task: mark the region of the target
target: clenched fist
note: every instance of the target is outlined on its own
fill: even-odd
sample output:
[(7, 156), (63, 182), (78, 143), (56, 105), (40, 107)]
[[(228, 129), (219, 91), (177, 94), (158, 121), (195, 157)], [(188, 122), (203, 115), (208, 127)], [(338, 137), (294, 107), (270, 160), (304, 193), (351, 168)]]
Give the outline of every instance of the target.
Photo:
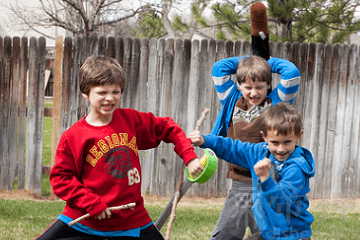
[(255, 164), (254, 169), (254, 170), (256, 174), (259, 178), (261, 182), (262, 182), (266, 181), (269, 177), (270, 175), (271, 163), (270, 159), (266, 158), (264, 158)]

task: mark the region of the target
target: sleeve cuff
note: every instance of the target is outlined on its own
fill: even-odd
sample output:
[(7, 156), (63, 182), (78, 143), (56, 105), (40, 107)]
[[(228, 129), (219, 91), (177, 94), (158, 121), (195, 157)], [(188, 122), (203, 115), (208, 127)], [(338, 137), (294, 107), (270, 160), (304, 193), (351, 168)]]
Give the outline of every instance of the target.
[(196, 158), (198, 158), (198, 156), (196, 154), (193, 150), (194, 149), (190, 149), (186, 151), (182, 154), (182, 158), (185, 164), (186, 165), (192, 160)]
[(96, 217), (100, 215), (108, 206), (104, 203), (101, 200), (99, 203), (93, 206), (90, 206), (87, 210), (91, 217)]

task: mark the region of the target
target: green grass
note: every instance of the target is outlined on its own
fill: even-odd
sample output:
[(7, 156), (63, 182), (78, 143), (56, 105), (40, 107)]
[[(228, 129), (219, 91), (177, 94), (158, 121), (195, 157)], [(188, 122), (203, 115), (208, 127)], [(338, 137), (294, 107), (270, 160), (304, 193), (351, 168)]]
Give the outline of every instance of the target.
[(52, 135), (52, 117), (44, 117), (44, 121), (43, 136), (43, 161), (42, 159), (43, 165), (51, 165), (51, 153)]
[[(53, 201), (11, 200), (0, 199), (0, 230), (3, 240), (24, 240), (32, 239), (43, 231), (62, 211), (65, 205), (63, 201)], [(213, 228), (221, 211), (223, 202), (216, 200), (210, 200), (195, 198), (185, 198), (179, 204), (176, 211), (176, 218), (172, 225), (171, 236), (171, 240), (197, 240), (208, 239)], [(360, 239), (360, 210), (359, 212), (360, 202), (357, 207), (352, 207), (350, 203), (342, 203), (350, 206), (342, 212), (338, 209), (334, 209), (333, 206), (322, 202), (310, 208), (315, 220), (312, 226), (313, 233), (312, 240), (326, 240), (337, 239), (356, 240)], [(167, 203), (168, 199), (145, 197), (145, 205), (154, 222), (162, 212)], [(166, 222), (160, 232), (165, 236), (167, 227)]]

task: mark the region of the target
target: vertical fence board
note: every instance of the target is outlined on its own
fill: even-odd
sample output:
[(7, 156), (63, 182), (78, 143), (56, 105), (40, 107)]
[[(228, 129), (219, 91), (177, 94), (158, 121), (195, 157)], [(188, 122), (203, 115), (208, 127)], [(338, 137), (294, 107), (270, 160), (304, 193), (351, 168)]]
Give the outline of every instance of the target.
[[(152, 96), (148, 99), (147, 106), (147, 111), (152, 112), (155, 116), (159, 115), (158, 109), (158, 105), (160, 94), (160, 87), (157, 74), (158, 63), (157, 58), (157, 40), (153, 38), (150, 41), (149, 64), (147, 96)], [(150, 194), (155, 194), (157, 189), (157, 185), (153, 182), (156, 181), (157, 169), (157, 149), (146, 150), (145, 158), (145, 162), (146, 160), (150, 165), (149, 170), (150, 168), (149, 179), (149, 186)]]
[(127, 82), (128, 83), (130, 88), (129, 91), (130, 97), (129, 95), (130, 102), (129, 104), (130, 108), (136, 109), (136, 106), (138, 106), (139, 96), (139, 88), (138, 90), (139, 84), (139, 73), (140, 53), (140, 41), (138, 38), (134, 38), (132, 42), (131, 62), (131, 66), (129, 74), (129, 78)]
[[(67, 51), (64, 47), (64, 54), (66, 54), (66, 58), (70, 61), (72, 56), (72, 68), (70, 72), (66, 67), (65, 69), (65, 63), (63, 63), (63, 80), (64, 82), (65, 78), (64, 79), (65, 74), (71, 73), (71, 82), (67, 83), (70, 87), (70, 92), (67, 88), (67, 96), (70, 100), (68, 107), (64, 112), (68, 112), (68, 118), (66, 121), (66, 129), (77, 121), (78, 119), (81, 101), (85, 101), (84, 100), (80, 91), (79, 72), (80, 69), (85, 60), (85, 57), (83, 47), (86, 43), (83, 37), (76, 37), (73, 48), (69, 43)], [(75, 49), (74, 53), (69, 49)], [(63, 82), (63, 87), (65, 83)], [(62, 128), (62, 133), (64, 129)], [(63, 93), (64, 95), (64, 88)]]
[[(72, 125), (75, 121), (75, 116), (77, 120), (77, 115), (76, 111), (72, 114), (71, 107), (73, 104), (77, 105), (77, 99), (71, 99), (72, 93), (75, 89), (74, 80), (77, 79), (72, 73), (72, 69), (77, 69), (73, 66), (78, 63), (77, 58), (81, 51), (75, 51), (76, 55), (74, 58), (74, 65), (71, 67), (72, 53), (72, 40), (70, 37), (66, 37), (62, 48), (58, 47), (57, 51), (62, 51), (61, 55), (63, 60), (62, 69), (62, 99), (54, 99), (54, 104), (56, 100), (57, 101), (61, 100), (61, 134)], [(78, 36), (75, 40), (75, 49), (80, 50), (78, 49), (80, 40)], [(74, 105), (72, 109), (78, 109)], [(55, 75), (54, 77), (54, 83), (55, 81)]]
[(106, 41), (107, 39), (103, 36), (99, 37), (98, 51), (98, 55), (107, 55)]
[(17, 172), (18, 180), (18, 189), (24, 189), (25, 179), (24, 180), (25, 172), (25, 154), (26, 150), (25, 145), (26, 137), (26, 132), (25, 128), (26, 124), (26, 105), (27, 83), (27, 75), (28, 57), (27, 53), (28, 47), (28, 39), (23, 36), (21, 46), (20, 74), (19, 87), (20, 103), (19, 112), (19, 136), (18, 159), (18, 174)]
[(355, 110), (353, 116), (353, 125), (352, 146), (351, 156), (355, 161), (355, 167), (354, 165), (355, 171), (354, 178), (356, 179), (353, 187), (354, 189), (355, 198), (359, 198), (360, 196), (360, 164), (358, 160), (359, 158), (360, 160), (360, 133), (360, 119), (360, 50), (359, 48), (357, 55), (356, 72), (355, 89), (356, 87), (355, 94)]
[(313, 154), (315, 159), (316, 172), (315, 179), (315, 185), (311, 189), (313, 192), (315, 198), (321, 198), (324, 189), (322, 183), (324, 175), (324, 168), (326, 160), (325, 156), (326, 144), (326, 138), (327, 140), (326, 131), (328, 123), (327, 119), (328, 115), (328, 110), (329, 96), (331, 81), (331, 62), (333, 50), (331, 44), (326, 44), (324, 54), (322, 59), (324, 63), (318, 71), (322, 73), (321, 81), (319, 87), (320, 100), (319, 105), (318, 128), (316, 137), (317, 141), (317, 153)]
[(108, 52), (107, 54), (109, 57), (116, 58), (116, 51), (115, 46), (116, 48), (115, 39), (114, 37), (109, 37), (108, 40)]
[(287, 42), (284, 43), (284, 58), (288, 60), (293, 62), (294, 63), (291, 58), (292, 58), (292, 54), (293, 54), (292, 48), (293, 44), (287, 41)]
[(344, 130), (342, 134), (344, 135), (343, 140), (343, 144), (341, 148), (342, 154), (342, 163), (344, 167), (342, 171), (341, 178), (341, 196), (351, 198), (353, 197), (352, 188), (355, 177), (354, 166), (357, 159), (352, 159), (351, 156), (352, 133), (353, 129), (352, 128), (353, 116), (355, 109), (354, 110), (355, 89), (354, 82), (356, 78), (355, 76), (356, 66), (356, 55), (357, 49), (356, 45), (351, 45), (348, 50), (349, 51), (348, 58), (349, 56), (347, 67), (346, 82), (345, 103), (344, 126)]
[(348, 45), (342, 45), (342, 57), (339, 72), (340, 76), (339, 74), (338, 99), (336, 113), (337, 118), (336, 121), (335, 139), (334, 150), (334, 159), (332, 173), (337, 178), (332, 178), (332, 189), (331, 187), (332, 195), (336, 198), (341, 196), (341, 182), (344, 176), (342, 175), (344, 167), (343, 161), (339, 161), (339, 159), (345, 159), (345, 152), (342, 152), (342, 148), (344, 139), (344, 123), (346, 115), (345, 113), (346, 101), (346, 89), (347, 89), (346, 85), (347, 71), (349, 51)]
[(37, 50), (37, 42), (35, 37), (30, 38), (29, 55), (29, 77), (28, 100), (27, 123), (27, 144), (26, 167), (26, 173), (25, 190), (29, 190), (34, 191), (34, 181), (35, 165), (36, 151), (37, 145), (35, 131), (36, 133), (36, 115), (37, 105), (36, 107), (37, 91), (38, 61), (36, 52)]
[(251, 43), (248, 41), (243, 41), (241, 50), (240, 55), (241, 56), (246, 55), (250, 55), (252, 54), (251, 47)]
[(304, 121), (303, 122), (304, 132), (309, 134), (304, 134), (303, 133), (302, 142), (303, 146), (304, 146), (309, 149), (310, 145), (310, 141), (311, 121), (312, 105), (311, 105), (313, 93), (313, 80), (315, 64), (315, 58), (316, 44), (311, 43), (313, 44), (310, 44), (309, 49), (307, 73), (306, 77), (303, 82), (304, 83), (307, 90), (304, 95), (304, 108), (303, 117)]
[(338, 80), (341, 58), (341, 45), (337, 44), (333, 46), (333, 52), (331, 60), (330, 86), (329, 97), (329, 102), (328, 104), (329, 108), (327, 118), (326, 141), (326, 146), (325, 159), (327, 160), (327, 164), (324, 168), (324, 178), (322, 182), (323, 186), (323, 191), (322, 196), (328, 199), (331, 195), (331, 184), (332, 168), (333, 162), (337, 160), (334, 157), (334, 147), (335, 141), (334, 141), (336, 133), (336, 120), (337, 116), (336, 115), (337, 103), (338, 93), (337, 95), (338, 87), (338, 83), (337, 78)]
[(7, 36), (4, 39), (4, 76), (3, 87), (2, 106), (3, 104), (2, 111), (2, 120), (3, 118), (2, 127), (2, 145), (1, 180), (1, 184), (0, 182), (1, 189), (10, 190), (10, 174), (9, 170), (10, 166), (10, 155), (9, 148), (10, 144), (9, 140), (10, 128), (10, 101), (11, 79), (11, 38)]
[[(3, 133), (3, 123), (5, 119), (4, 118), (2, 114), (3, 114), (3, 102), (4, 104), (3, 98), (4, 86), (3, 88), (4, 83), (3, 68), (3, 51), (4, 53), (3, 44), (3, 39), (4, 38), (0, 37), (0, 80), (1, 78), (0, 85), (0, 128), (0, 133)], [(0, 137), (0, 180), (2, 180), (2, 174), (1, 174), (3, 170), (1, 170), (2, 166), (3, 158), (2, 152), (3, 154), (3, 137)], [(1, 182), (0, 184), (0, 188), (2, 188)], [(5, 167), (6, 166), (2, 167), (5, 168)]]
[(131, 96), (130, 92), (131, 82), (131, 67), (132, 47), (132, 39), (130, 38), (126, 38), (124, 42), (124, 52), (123, 65), (122, 65), (125, 75), (126, 82), (124, 91), (123, 91), (122, 95), (121, 104), (122, 108), (129, 108), (130, 106)]
[[(165, 39), (159, 41), (159, 52), (161, 52), (163, 56), (160, 60), (160, 64), (163, 65), (160, 69), (162, 69), (161, 80), (162, 85), (161, 89), (160, 98), (160, 107), (159, 116), (168, 116), (173, 117), (171, 106), (172, 95), (171, 94), (173, 86), (173, 81), (172, 77), (174, 57), (174, 39), (168, 39), (165, 43)], [(167, 181), (172, 178), (173, 174), (172, 170), (172, 166), (174, 163), (172, 157), (173, 153), (174, 153), (172, 144), (161, 143), (158, 149), (158, 159), (157, 159), (159, 166), (159, 179), (158, 183), (159, 187), (159, 196), (167, 196), (174, 192), (174, 189), (168, 189), (167, 186), (168, 186)]]
[[(311, 110), (311, 125), (310, 132), (305, 133), (310, 135), (310, 150), (317, 161), (315, 161), (315, 167), (320, 173), (322, 176), (322, 164), (323, 166), (322, 160), (318, 159), (317, 153), (319, 144), (319, 138), (324, 139), (324, 136), (319, 136), (319, 124), (320, 112), (321, 108), (320, 107), (322, 103), (324, 108), (327, 102), (321, 102), (321, 85), (323, 85), (323, 78), (324, 62), (323, 64), (324, 56), (324, 43), (319, 43), (316, 47), (316, 53), (314, 67), (314, 73), (312, 83), (313, 81), (313, 89), (311, 99), (311, 105), (312, 103)], [(311, 189), (315, 189), (314, 185), (319, 176), (315, 176), (310, 182)], [(321, 196), (321, 185), (317, 185), (317, 189), (320, 189), (319, 194), (315, 191), (312, 192), (313, 196), (318, 197), (316, 196)]]
[[(199, 102), (201, 97), (200, 95), (199, 88), (200, 61), (199, 56), (199, 49), (200, 45), (198, 39), (192, 42), (191, 54), (190, 67), (189, 84), (189, 88), (187, 101), (188, 107), (187, 121), (188, 123), (186, 133), (187, 135), (195, 129), (196, 124), (196, 120), (198, 117), (199, 108), (201, 108), (201, 102)], [(193, 197), (198, 190), (199, 184), (192, 184), (191, 190), (191, 194)]]
[(16, 175), (17, 164), (18, 158), (17, 160), (18, 146), (18, 128), (19, 94), (19, 87), (20, 55), (20, 37), (13, 37), (13, 41), (12, 72), (12, 80), (10, 116), (11, 116), (10, 121), (10, 147), (9, 145), (10, 153), (10, 189), (13, 189)]
[(115, 44), (116, 44), (116, 48), (115, 57), (117, 59), (121, 66), (123, 66), (124, 49), (124, 39), (122, 38), (117, 38)]
[(37, 144), (36, 149), (35, 167), (34, 186), (34, 194), (41, 197), (42, 183), (42, 163), (43, 141), (43, 134), (44, 112), (44, 88), (45, 78), (46, 58), (45, 60), (46, 52), (46, 41), (44, 37), (39, 37), (37, 47), (38, 61), (38, 71), (37, 80), (38, 82), (37, 87), (38, 87), (37, 91), (37, 95), (36, 124), (36, 140)]
[(240, 56), (242, 46), (242, 42), (240, 40), (236, 40), (235, 44), (234, 55), (235, 56)]
[[(148, 74), (149, 46), (149, 39), (145, 38), (144, 37), (141, 41), (140, 67), (139, 70), (139, 104), (137, 110), (145, 112), (147, 108), (146, 104), (147, 100), (147, 78)], [(146, 191), (149, 185), (149, 181), (148, 177), (147, 180), (148, 184), (144, 184), (144, 175), (145, 175), (149, 176), (148, 171), (142, 171), (142, 173), (141, 194), (146, 194)], [(149, 166), (145, 160), (144, 162), (144, 156), (143, 158), (144, 151), (139, 151), (139, 156), (142, 169), (145, 169), (144, 166)]]
[[(63, 68), (62, 59), (63, 61), (63, 40), (61, 37), (57, 37), (55, 43), (55, 48), (54, 71), (54, 86), (53, 101), (54, 103), (58, 102), (60, 103), (62, 96), (63, 74), (62, 70)], [(55, 157), (57, 148), (61, 135), (61, 114), (62, 110), (61, 108), (61, 104), (54, 104), (53, 107), (52, 132), (51, 147), (52, 145), (51, 158), (51, 168), (55, 163)], [(50, 200), (55, 200), (56, 197), (51, 187), (50, 196)], [(71, 64), (66, 63), (69, 65)]]

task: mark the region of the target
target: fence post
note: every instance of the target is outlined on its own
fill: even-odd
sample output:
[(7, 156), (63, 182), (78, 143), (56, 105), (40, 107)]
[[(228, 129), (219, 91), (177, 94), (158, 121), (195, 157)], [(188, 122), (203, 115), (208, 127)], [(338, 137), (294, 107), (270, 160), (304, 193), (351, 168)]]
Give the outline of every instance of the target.
[[(62, 37), (57, 37), (55, 43), (55, 49), (54, 72), (54, 87), (53, 102), (57, 104), (53, 104), (53, 117), (52, 142), (51, 147), (52, 145), (51, 158), (51, 167), (53, 167), (55, 163), (55, 155), (58, 143), (59, 143), (61, 132), (61, 104), (56, 103), (61, 103), (62, 89), (62, 70), (63, 48), (63, 41)], [(55, 200), (56, 198), (51, 186), (50, 187), (50, 200)]]

